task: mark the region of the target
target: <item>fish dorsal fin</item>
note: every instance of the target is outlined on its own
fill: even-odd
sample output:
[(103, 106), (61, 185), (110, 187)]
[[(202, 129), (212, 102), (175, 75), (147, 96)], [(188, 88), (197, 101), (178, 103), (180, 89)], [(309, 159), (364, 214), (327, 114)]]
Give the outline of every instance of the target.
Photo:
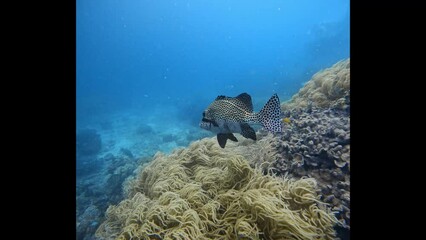
[(243, 93), (239, 95), (235, 98), (237, 99), (241, 101), (241, 102), (245, 104), (248, 109), (248, 110), (252, 112), (253, 110), (253, 106), (252, 102), (251, 97), (250, 95), (246, 93)]
[(220, 96), (216, 96), (218, 97), (214, 100), (223, 100), (227, 98), (229, 98), (223, 95), (218, 95)]

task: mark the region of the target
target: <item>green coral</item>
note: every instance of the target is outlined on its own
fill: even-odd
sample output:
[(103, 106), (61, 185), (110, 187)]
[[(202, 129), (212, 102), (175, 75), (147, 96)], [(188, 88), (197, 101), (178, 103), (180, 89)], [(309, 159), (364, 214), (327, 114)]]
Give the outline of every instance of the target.
[(228, 150), (224, 150), (219, 147), (214, 137), (195, 142), (185, 149), (176, 150), (168, 156), (160, 153), (155, 156), (153, 161), (141, 171), (137, 177), (126, 185), (127, 199), (115, 206), (110, 206), (106, 213), (106, 219), (97, 230), (96, 237), (103, 239), (332, 239), (336, 236), (333, 227), (338, 221), (332, 212), (318, 200), (316, 193), (316, 181), (310, 177), (298, 180), (262, 174), (260, 168), (252, 169), (247, 158), (237, 154), (232, 154), (232, 147)]

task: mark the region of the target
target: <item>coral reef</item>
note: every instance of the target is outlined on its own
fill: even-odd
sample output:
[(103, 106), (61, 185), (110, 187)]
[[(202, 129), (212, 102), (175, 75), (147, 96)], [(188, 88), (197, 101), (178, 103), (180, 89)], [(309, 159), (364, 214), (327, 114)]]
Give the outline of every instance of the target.
[[(120, 150), (121, 157), (110, 156), (104, 157), (106, 177), (99, 190), (87, 184), (76, 192), (83, 192), (80, 199), (86, 201), (83, 209), (78, 203), (78, 216), (83, 216), (78, 223), (79, 231), (91, 235), (99, 222), (96, 234), (98, 239), (333, 239), (347, 239), (350, 231), (350, 122), (349, 58), (314, 75), (310, 81), (289, 101), (282, 104), (283, 116), (283, 133), (273, 135), (261, 129), (257, 131), (257, 141), (246, 139), (237, 134), (238, 142), (229, 142), (224, 150), (219, 147), (215, 137), (195, 142), (185, 149), (177, 149), (169, 155), (157, 153), (155, 157), (138, 161), (132, 159), (133, 153), (125, 149)], [(188, 129), (184, 131), (171, 133), (177, 138), (163, 134), (153, 135), (158, 144), (149, 146), (150, 151), (174, 148), (182, 143), (210, 136), (200, 131)], [(106, 213), (106, 217), (93, 220), (96, 212), (90, 205), (99, 206), (98, 210)], [(96, 196), (97, 202), (89, 203), (89, 196)]]
[(349, 230), (350, 220), (350, 131), (349, 125), (350, 121), (348, 112), (340, 109), (322, 109), (313, 107), (309, 109), (295, 109), (284, 111), (283, 117), (291, 120), (284, 123), (283, 133), (279, 135), (273, 135), (264, 130), (259, 130), (257, 134), (258, 140), (255, 142), (251, 140), (239, 138), (239, 142), (230, 142), (224, 150), (230, 154), (234, 153), (244, 156), (249, 162), (251, 166), (261, 168), (265, 174), (271, 170), (274, 174), (286, 176), (297, 179), (304, 177), (312, 177), (317, 179), (320, 199), (330, 205), (341, 223), (340, 226)]
[(340, 61), (331, 67), (317, 73), (313, 76), (311, 80), (307, 82), (301, 90), (296, 94), (289, 101), (282, 103), (281, 107), (283, 111), (287, 110), (291, 110), (295, 108), (302, 109), (307, 109), (311, 107), (340, 109), (349, 110), (350, 102), (349, 96), (350, 94), (350, 58)]
[[(273, 135), (262, 129), (257, 131), (258, 141), (244, 140), (239, 139), (238, 143), (231, 142), (226, 150), (242, 155), (248, 159), (251, 166), (261, 167), (264, 173), (271, 171), (275, 174), (287, 176), (296, 179), (311, 177), (317, 179), (320, 199), (331, 206), (340, 222), (339, 227), (349, 230), (350, 226), (350, 126), (349, 103), (349, 94), (348, 87), (349, 75), (344, 78), (338, 77), (332, 77), (338, 72), (349, 74), (349, 70), (342, 70), (349, 67), (349, 59), (334, 65), (332, 69), (327, 69), (321, 74), (317, 74), (310, 81), (323, 82), (322, 77), (326, 78), (327, 83), (335, 88), (335, 92), (344, 93), (340, 99), (345, 98), (344, 105), (338, 104), (342, 100), (334, 101), (327, 99), (328, 103), (324, 105), (311, 104), (307, 107), (303, 104), (308, 96), (306, 88), (293, 97), (294, 101), (282, 104), (283, 112), (283, 133), (279, 135)], [(322, 88), (322, 85), (309, 82), (305, 85)], [(311, 87), (308, 92), (322, 92), (318, 89)], [(343, 79), (345, 84), (342, 84)]]
[(333, 239), (335, 235), (334, 225), (338, 222), (331, 210), (319, 200), (316, 190), (316, 181), (312, 178), (302, 178), (298, 180), (265, 174), (259, 169), (250, 167), (248, 158), (234, 153), (236, 148), (248, 148), (244, 145), (231, 147), (224, 150), (219, 147), (215, 137), (194, 142), (188, 148), (176, 150), (168, 156), (158, 152), (152, 162), (141, 170), (136, 178), (128, 182), (125, 187), (128, 198), (117, 205), (111, 205), (106, 212), (106, 219), (98, 228), (96, 236), (101, 239)]
[[(129, 150), (122, 148), (118, 155), (108, 154), (95, 160), (99, 163), (92, 175), (81, 177), (77, 178), (77, 234), (77, 239), (94, 239), (94, 234), (101, 221), (103, 221), (103, 214), (110, 204), (117, 204), (124, 198), (123, 193), (123, 183), (132, 178), (136, 168), (151, 159), (147, 157), (141, 158), (134, 158)], [(78, 169), (78, 173), (83, 170)]]
[(338, 62), (329, 68), (314, 75), (310, 81), (289, 101), (282, 104), (283, 116), (283, 134), (278, 138), (271, 138), (265, 131), (260, 131), (258, 136), (265, 137), (273, 148), (270, 152), (276, 159), (271, 166), (272, 171), (278, 175), (285, 174), (293, 178), (312, 177), (317, 180), (321, 199), (332, 206), (333, 211), (338, 211), (336, 216), (344, 229), (350, 229), (350, 117), (349, 113), (350, 107), (349, 97), (350, 70), (350, 59)]
[(100, 159), (95, 156), (78, 156), (76, 160), (76, 173), (77, 177), (89, 176), (97, 172), (99, 167), (102, 163), (101, 163)]
[(280, 174), (286, 174), (290, 177), (298, 178), (307, 176), (315, 178), (321, 191), (321, 200), (331, 205), (334, 211), (338, 211), (336, 216), (345, 228), (349, 228), (350, 220), (350, 199), (349, 195), (350, 177), (350, 141), (349, 116), (346, 111), (337, 109), (321, 109), (313, 108), (309, 110), (294, 109), (290, 111), (285, 111), (284, 115), (290, 117), (292, 120), (291, 124), (286, 124), (282, 135), (278, 138), (266, 137), (275, 149), (271, 152), (277, 152), (278, 160), (271, 165), (274, 173)]
[(92, 204), (84, 210), (84, 212), (77, 219), (77, 239), (87, 240), (91, 239), (92, 232), (96, 230), (99, 225), (98, 219), (99, 219), (101, 215), (101, 211), (94, 205)]

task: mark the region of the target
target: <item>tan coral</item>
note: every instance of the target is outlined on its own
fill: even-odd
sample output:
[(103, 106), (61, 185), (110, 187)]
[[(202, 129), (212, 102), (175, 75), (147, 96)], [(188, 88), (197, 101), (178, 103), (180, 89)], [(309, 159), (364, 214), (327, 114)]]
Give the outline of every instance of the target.
[(219, 147), (215, 138), (193, 142), (188, 148), (176, 150), (171, 155), (157, 154), (152, 162), (133, 179), (127, 188), (128, 198), (115, 206), (110, 206), (106, 213), (106, 219), (97, 230), (96, 236), (101, 239), (293, 239), (332, 239), (336, 236), (333, 227), (338, 221), (333, 212), (322, 203), (316, 193), (316, 181), (312, 178), (305, 178), (298, 180), (263, 174), (260, 168), (252, 169), (246, 157), (231, 152), (239, 147), (234, 146), (225, 151)]
[(301, 90), (288, 101), (282, 103), (281, 107), (283, 111), (298, 108), (305, 108), (310, 105), (314, 107), (325, 108), (333, 107), (338, 108), (346, 108), (345, 100), (350, 95), (350, 59), (346, 59), (338, 62), (331, 67), (321, 71), (313, 75), (312, 79), (307, 82)]

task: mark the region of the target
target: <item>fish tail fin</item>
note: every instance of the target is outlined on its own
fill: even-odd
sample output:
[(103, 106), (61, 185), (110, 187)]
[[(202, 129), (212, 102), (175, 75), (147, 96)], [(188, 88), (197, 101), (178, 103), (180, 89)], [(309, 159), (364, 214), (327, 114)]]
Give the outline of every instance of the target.
[(282, 124), (280, 116), (281, 114), (281, 108), (279, 99), (277, 94), (274, 94), (268, 101), (257, 115), (258, 121), (269, 131), (274, 133), (277, 132), (282, 132)]

